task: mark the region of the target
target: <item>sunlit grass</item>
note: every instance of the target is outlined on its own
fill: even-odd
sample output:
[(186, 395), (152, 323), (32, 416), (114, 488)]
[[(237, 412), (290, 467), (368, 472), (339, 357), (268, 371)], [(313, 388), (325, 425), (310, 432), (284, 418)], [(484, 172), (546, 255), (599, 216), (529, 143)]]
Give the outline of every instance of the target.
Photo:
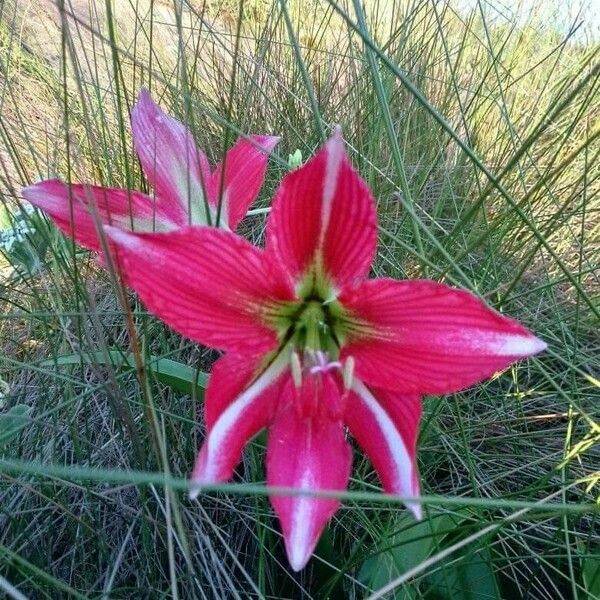
[[(598, 358), (599, 266), (600, 45), (565, 29), (559, 33), (535, 19), (517, 24), (483, 5), (468, 13), (451, 2), (257, 2), (150, 1), (30, 3), (14, 0), (0, 4), (0, 225), (13, 241), (1, 257), (0, 459), (0, 590), (10, 598), (130, 598), (135, 597), (238, 598), (588, 598), (600, 597), (600, 541), (597, 525), (600, 463)], [(187, 123), (214, 162), (239, 133), (271, 133), (283, 136), (256, 208), (268, 208), (271, 195), (297, 148), (306, 160), (337, 122), (343, 127), (352, 160), (372, 188), (379, 205), (380, 235), (376, 274), (401, 278), (425, 276), (472, 289), (501, 311), (516, 317), (549, 343), (549, 351), (459, 395), (426, 399), (419, 458), (427, 518), (417, 525), (398, 502), (375, 494), (379, 484), (367, 460), (357, 450), (350, 490), (305, 573), (293, 575), (287, 565), (278, 528), (264, 494), (264, 438), (254, 440), (233, 482), (191, 503), (183, 492), (203, 428), (201, 416), (203, 382), (216, 354), (180, 338), (147, 314), (133, 296), (125, 297), (107, 271), (21, 202), (20, 187), (46, 176), (147, 190), (130, 140), (129, 111), (140, 87), (147, 86), (165, 109)], [(262, 241), (265, 214), (260, 209), (246, 219), (241, 232), (254, 242)], [(177, 385), (156, 359), (168, 359), (190, 367)]]

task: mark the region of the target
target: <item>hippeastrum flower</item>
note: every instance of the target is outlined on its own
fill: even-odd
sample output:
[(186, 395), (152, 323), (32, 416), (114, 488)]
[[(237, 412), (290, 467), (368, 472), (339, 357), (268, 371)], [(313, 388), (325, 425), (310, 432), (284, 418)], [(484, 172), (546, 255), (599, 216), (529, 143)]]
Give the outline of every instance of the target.
[(351, 465), (351, 450), (346, 438), (346, 428), (371, 459), (386, 492), (409, 497), (407, 505), (419, 519), (419, 480), (415, 458), (422, 395), (456, 392), (489, 376), (518, 360), (544, 350), (545, 344), (517, 322), (494, 311), (469, 292), (426, 280), (366, 279), (376, 251), (376, 211), (368, 186), (354, 171), (346, 155), (339, 130), (307, 164), (285, 176), (276, 194), (268, 220), (264, 251), (228, 231), (190, 227), (163, 234), (135, 234), (107, 226), (108, 237), (117, 245), (128, 282), (154, 314), (185, 336), (226, 352), (213, 367), (205, 400), (206, 435), (191, 477), (195, 496), (203, 485), (226, 481), (232, 476), (247, 441), (264, 427), (269, 428), (267, 447), (267, 484), (298, 489), (298, 494), (270, 496), (281, 523), (289, 561), (296, 571), (306, 564), (326, 523), (340, 505), (337, 498), (309, 495), (312, 491), (347, 489)]
[(82, 184), (68, 184), (56, 179), (42, 181), (23, 189), (24, 198), (50, 216), (64, 233), (73, 237), (81, 245), (97, 252), (102, 248), (97, 233), (97, 223), (105, 223), (127, 230), (141, 232), (164, 232), (191, 225), (214, 225), (218, 224), (221, 228), (234, 230), (256, 198), (264, 180), (268, 156), (280, 139), (273, 136), (255, 135), (240, 139), (226, 154), (224, 160), (211, 171), (207, 157), (196, 145), (190, 131), (180, 122), (164, 113), (152, 99), (148, 91), (143, 89), (131, 113), (133, 143), (148, 181), (154, 189), (154, 197), (135, 191)]

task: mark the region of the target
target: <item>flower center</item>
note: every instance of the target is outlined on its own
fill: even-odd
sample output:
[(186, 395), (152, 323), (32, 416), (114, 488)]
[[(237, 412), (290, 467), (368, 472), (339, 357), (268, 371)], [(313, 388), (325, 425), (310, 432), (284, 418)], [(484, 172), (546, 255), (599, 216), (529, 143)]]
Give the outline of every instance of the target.
[(284, 348), (289, 357), (289, 363), (295, 387), (304, 396), (306, 389), (312, 389), (319, 399), (323, 394), (316, 392), (334, 381), (339, 388), (347, 390), (351, 388), (354, 365), (354, 361), (350, 358), (343, 362), (339, 360), (341, 348), (345, 340), (348, 327), (348, 316), (339, 302), (331, 296), (329, 286), (318, 285), (314, 278), (311, 286), (308, 277), (298, 292), (299, 300), (278, 306), (271, 314), (279, 331), (280, 345), (278, 352)]
[(294, 388), (294, 404), (299, 418), (319, 418), (339, 419), (343, 414), (347, 396), (347, 391), (351, 388), (354, 363), (352, 358), (347, 359), (344, 364), (337, 360), (331, 360), (326, 352), (320, 351), (306, 350), (301, 358), (297, 352), (292, 352), (290, 356), (290, 366)]
[(296, 347), (299, 349), (304, 349), (316, 352), (324, 350), (328, 352), (333, 352), (336, 350), (332, 347), (333, 337), (333, 328), (334, 324), (331, 319), (327, 307), (318, 300), (309, 300), (304, 306), (297, 320), (293, 325), (296, 335)]
[(344, 340), (344, 324), (342, 307), (335, 301), (325, 302), (314, 295), (306, 299), (280, 306), (272, 314), (274, 323), (279, 331), (280, 347), (286, 345), (290, 346), (302, 356), (305, 351), (322, 352), (327, 353), (334, 361), (339, 356), (339, 352)]

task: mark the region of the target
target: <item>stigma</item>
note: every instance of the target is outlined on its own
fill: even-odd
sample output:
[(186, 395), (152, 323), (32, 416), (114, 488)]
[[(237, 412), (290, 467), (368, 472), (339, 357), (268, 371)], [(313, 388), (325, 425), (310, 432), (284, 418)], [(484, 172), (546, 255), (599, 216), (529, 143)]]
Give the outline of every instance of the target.
[(341, 376), (344, 389), (349, 390), (352, 386), (354, 370), (354, 358), (348, 357), (343, 363), (339, 360), (331, 360), (328, 352), (320, 350), (304, 349), (302, 359), (297, 351), (293, 351), (290, 356), (290, 369), (295, 388), (300, 388), (303, 384), (303, 378), (306, 376), (317, 377), (338, 371)]

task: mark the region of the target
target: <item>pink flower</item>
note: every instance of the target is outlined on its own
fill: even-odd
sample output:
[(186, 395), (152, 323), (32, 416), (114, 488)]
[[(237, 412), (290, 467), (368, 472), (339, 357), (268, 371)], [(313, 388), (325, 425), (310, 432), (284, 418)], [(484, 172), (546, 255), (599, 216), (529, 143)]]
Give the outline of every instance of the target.
[(418, 519), (421, 515), (418, 474), (415, 457), (422, 395), (454, 392), (480, 381), (520, 359), (542, 351), (547, 345), (518, 323), (494, 311), (469, 292), (426, 280), (366, 279), (376, 251), (376, 213), (371, 191), (351, 166), (346, 155), (339, 130), (306, 165), (284, 177), (275, 197), (267, 225), (266, 247), (264, 251), (226, 230), (190, 227), (167, 233), (134, 234), (109, 226), (105, 232), (118, 248), (127, 279), (149, 309), (180, 333), (199, 342), (225, 351), (212, 370), (205, 402), (207, 433), (191, 477), (197, 488), (230, 479), (249, 438), (268, 426), (267, 477), (268, 485), (293, 487), (306, 493), (295, 495), (272, 495), (271, 502), (281, 522), (289, 561), (296, 571), (306, 564), (326, 523), (341, 504), (337, 499), (311, 496), (305, 492), (347, 489), (351, 466), (351, 449), (346, 439), (346, 427), (372, 461), (386, 492), (414, 498), (407, 505)]
[(72, 235), (79, 244), (95, 251), (101, 250), (96, 223), (102, 222), (127, 230), (141, 232), (164, 232), (191, 225), (217, 225), (217, 216), (221, 228), (234, 230), (257, 196), (264, 179), (268, 156), (278, 142), (278, 137), (255, 135), (240, 140), (227, 152), (223, 163), (219, 163), (212, 173), (206, 155), (197, 148), (192, 135), (182, 123), (167, 115), (155, 104), (147, 90), (142, 90), (131, 114), (131, 122), (134, 146), (148, 181), (154, 189), (154, 198), (136, 191), (81, 184), (69, 185), (57, 179), (42, 181), (23, 189), (24, 198), (48, 214), (67, 235)]

